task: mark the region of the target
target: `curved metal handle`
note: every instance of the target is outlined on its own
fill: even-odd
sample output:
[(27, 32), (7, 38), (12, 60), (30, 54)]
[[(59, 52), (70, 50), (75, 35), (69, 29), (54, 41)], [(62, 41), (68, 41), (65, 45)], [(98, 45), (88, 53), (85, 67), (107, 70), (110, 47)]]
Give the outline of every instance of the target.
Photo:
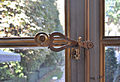
[(65, 48), (76, 47), (78, 46), (78, 42), (70, 39), (64, 36), (62, 33), (56, 32), (53, 33), (48, 35), (46, 33), (40, 32), (42, 33), (38, 33), (35, 37), (35, 42), (40, 46), (47, 47), (48, 45), (48, 49), (49, 48), (53, 51), (58, 52), (64, 50)]
[(65, 49), (66, 48), (74, 48), (72, 47), (76, 48), (81, 47), (88, 49), (92, 48), (94, 46), (92, 42), (90, 41), (81, 41), (81, 37), (79, 37), (78, 41), (72, 40), (66, 37), (61, 33), (57, 32), (52, 33), (48, 35), (46, 33), (40, 32), (42, 33), (38, 33), (35, 37), (35, 42), (40, 46), (47, 47), (54, 51), (58, 52)]
[(58, 52), (63, 50), (67, 48), (72, 48), (72, 56), (73, 58), (78, 60), (79, 58), (80, 60), (80, 48), (82, 47), (86, 49), (94, 48), (92, 47), (94, 46), (93, 43), (90, 41), (82, 41), (80, 36), (78, 39), (78, 41), (72, 40), (66, 37), (61, 33), (57, 32), (52, 33), (48, 35), (46, 33), (40, 32), (42, 33), (38, 33), (35, 37), (35, 41), (39, 46), (43, 47), (47, 47), (53, 51)]

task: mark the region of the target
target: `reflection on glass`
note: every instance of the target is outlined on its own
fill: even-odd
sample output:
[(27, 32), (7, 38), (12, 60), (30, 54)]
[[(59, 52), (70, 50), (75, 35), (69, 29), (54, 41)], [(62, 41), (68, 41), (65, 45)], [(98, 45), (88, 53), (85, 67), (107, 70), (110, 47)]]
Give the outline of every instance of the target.
[(120, 0), (105, 0), (105, 36), (120, 36)]
[[(65, 58), (64, 51), (59, 53), (53, 52), (45, 48), (44, 49), (34, 48), (21, 48), (23, 49), (17, 48), (1, 48), (0, 51), (0, 82), (2, 81), (3, 82), (65, 82)], [(14, 59), (14, 60), (12, 59), (13, 57)], [(16, 58), (15, 56), (16, 54)]]
[(0, 0), (0, 37), (24, 37), (33, 36), (37, 33), (41, 31), (48, 33), (55, 31), (63, 32), (64, 22), (64, 0)]
[[(64, 33), (64, 0), (0, 0), (0, 38), (5, 37), (28, 37), (33, 36), (37, 33), (42, 31), (43, 32), (50, 33), (54, 31), (58, 31)], [(2, 48), (0, 50), (0, 82), (47, 82), (65, 82), (65, 59), (64, 52), (58, 52), (60, 53), (53, 52), (47, 49), (31, 48), (5, 48), (6, 49)]]
[(120, 47), (115, 46), (117, 47), (110, 46), (106, 46), (108, 47), (105, 47), (105, 82), (119, 82), (120, 76)]

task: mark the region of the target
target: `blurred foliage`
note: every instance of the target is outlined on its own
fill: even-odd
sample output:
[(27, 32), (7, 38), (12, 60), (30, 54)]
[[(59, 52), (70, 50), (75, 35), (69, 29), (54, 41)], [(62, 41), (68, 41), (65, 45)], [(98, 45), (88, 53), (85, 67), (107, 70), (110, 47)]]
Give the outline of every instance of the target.
[[(56, 31), (63, 32), (62, 27), (60, 23), (59, 17), (59, 13), (57, 9), (57, 5), (56, 0), (1, 0), (0, 3), (0, 37), (24, 37), (33, 36), (38, 32), (43, 31), (47, 33), (52, 33), (50, 32)], [(53, 66), (59, 65), (61, 64), (63, 60), (63, 55), (62, 57), (61, 53), (58, 54), (47, 49), (35, 49), (37, 48), (32, 49), (26, 48), (22, 48), (24, 49), (2, 49), (5, 51), (9, 51), (17, 53), (21, 55), (21, 62), (14, 62), (4, 63), (0, 63), (0, 80), (9, 79), (15, 77), (21, 77), (28, 76), (29, 73), (40, 69), (40, 67), (44, 66), (48, 66), (55, 65)], [(14, 65), (11, 67), (9, 66)]]
[(30, 0), (6, 0), (0, 3), (0, 21), (1, 19), (0, 26), (0, 33), (2, 37), (15, 37), (17, 36), (22, 37), (29, 36), (33, 36), (38, 32), (43, 31), (49, 33), (53, 32), (54, 31), (61, 31), (62, 33), (62, 27), (59, 20), (59, 13), (57, 9), (56, 3), (55, 1), (57, 0), (38, 0), (34, 1)]
[(42, 66), (46, 66), (44, 67), (49, 66), (54, 65), (52, 66), (56, 65), (54, 66), (58, 65), (56, 66), (62, 66), (64, 61), (64, 57), (62, 52), (59, 52), (59, 53), (51, 51), (50, 53), (46, 55), (46, 57), (45, 61), (42, 65)]
[(63, 74), (63, 73), (60, 68), (56, 68), (55, 70), (49, 73), (43, 78), (39, 81), (42, 82), (46, 82), (50, 81), (52, 82), (55, 81), (51, 78), (56, 77), (58, 78), (56, 79), (61, 79), (61, 78)]
[(0, 80), (7, 80), (12, 78), (16, 76), (19, 77), (23, 77), (24, 75), (24, 73), (22, 73), (23, 69), (23, 66), (22, 68), (18, 62), (10, 62), (8, 63), (0, 63)]
[(105, 82), (113, 82), (114, 76), (114, 74), (117, 68), (117, 58), (115, 56), (115, 52), (114, 48), (108, 48), (105, 52)]
[[(108, 23), (107, 21), (108, 24), (112, 23), (116, 24), (120, 24), (120, 1), (118, 0), (113, 0), (112, 4), (113, 3), (115, 4), (113, 5), (107, 4), (104, 6), (106, 7), (105, 10), (106, 15), (108, 18)], [(106, 4), (107, 3), (107, 0), (106, 0)]]
[(105, 35), (108, 36), (119, 36), (120, 34), (120, 0), (105, 0)]

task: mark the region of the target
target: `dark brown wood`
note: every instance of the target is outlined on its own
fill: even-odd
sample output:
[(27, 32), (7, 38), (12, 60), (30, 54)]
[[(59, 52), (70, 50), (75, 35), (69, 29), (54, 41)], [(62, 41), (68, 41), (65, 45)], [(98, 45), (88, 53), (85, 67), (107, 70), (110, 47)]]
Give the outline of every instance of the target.
[[(71, 82), (71, 75), (72, 77), (71, 72), (71, 60), (70, 49), (68, 48), (66, 49), (65, 50), (65, 82)], [(65, 0), (65, 36), (69, 38), (70, 38), (70, 0)]]
[(100, 78), (100, 82), (105, 82), (104, 69), (104, 64), (105, 66), (104, 61), (104, 54), (105, 56), (104, 51), (104, 46), (102, 42), (104, 35), (104, 8), (105, 6), (104, 1), (106, 0), (101, 0), (100, 3), (100, 76), (104, 76), (104, 78)]
[(120, 46), (120, 40), (103, 40), (101, 41), (102, 45), (109, 46)]
[(101, 41), (100, 46), (100, 76), (98, 76), (103, 78), (99, 78), (100, 80), (100, 82), (105, 82), (105, 47), (102, 43)]
[[(88, 26), (90, 26), (89, 22), (90, 24), (89, 20), (90, 22), (89, 18), (90, 12), (89, 6), (90, 8), (89, 4), (89, 0), (85, 0), (85, 41), (89, 41), (90, 40), (89, 37), (89, 33), (90, 29), (89, 31), (90, 27)], [(87, 49), (85, 49), (85, 82), (90, 82), (90, 51)]]

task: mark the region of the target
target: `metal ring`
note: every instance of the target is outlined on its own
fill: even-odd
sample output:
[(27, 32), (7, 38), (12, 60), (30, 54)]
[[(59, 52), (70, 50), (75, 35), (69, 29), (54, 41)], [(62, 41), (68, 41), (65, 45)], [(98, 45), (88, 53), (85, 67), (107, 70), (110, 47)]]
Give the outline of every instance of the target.
[(40, 33), (39, 33), (35, 36), (34, 40), (35, 38), (35, 42), (41, 46), (48, 46), (49, 42), (49, 38), (47, 34), (42, 32)]

